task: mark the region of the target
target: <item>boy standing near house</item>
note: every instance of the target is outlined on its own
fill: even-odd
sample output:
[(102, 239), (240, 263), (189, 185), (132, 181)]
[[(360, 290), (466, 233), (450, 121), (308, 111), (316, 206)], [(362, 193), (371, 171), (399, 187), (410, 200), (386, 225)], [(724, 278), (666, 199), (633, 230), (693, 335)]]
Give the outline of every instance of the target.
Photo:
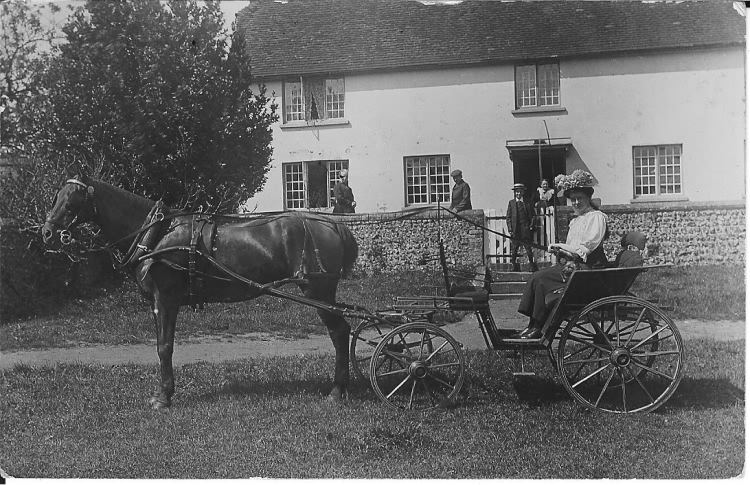
[(469, 184), (463, 180), (461, 170), (456, 169), (451, 172), (451, 176), (455, 183), (452, 192), (450, 211), (458, 212), (472, 209)]
[(511, 261), (513, 265), (512, 271), (516, 272), (520, 271), (520, 266), (517, 260), (520, 245), (523, 245), (526, 251), (532, 271), (537, 271), (538, 267), (534, 260), (531, 247), (523, 242), (530, 242), (532, 238), (533, 222), (533, 210), (530, 204), (524, 200), (525, 188), (524, 184), (518, 183), (513, 186), (514, 198), (509, 201), (508, 207), (506, 213), (506, 221), (509, 233), (513, 240), (511, 240)]

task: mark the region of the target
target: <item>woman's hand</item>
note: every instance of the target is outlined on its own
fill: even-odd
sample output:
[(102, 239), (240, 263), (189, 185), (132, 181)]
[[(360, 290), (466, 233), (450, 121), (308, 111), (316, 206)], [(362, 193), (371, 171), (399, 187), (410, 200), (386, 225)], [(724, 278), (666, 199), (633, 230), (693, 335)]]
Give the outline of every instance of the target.
[(563, 257), (569, 260), (576, 260), (577, 255), (556, 245), (551, 245), (548, 250), (553, 254), (558, 257)]

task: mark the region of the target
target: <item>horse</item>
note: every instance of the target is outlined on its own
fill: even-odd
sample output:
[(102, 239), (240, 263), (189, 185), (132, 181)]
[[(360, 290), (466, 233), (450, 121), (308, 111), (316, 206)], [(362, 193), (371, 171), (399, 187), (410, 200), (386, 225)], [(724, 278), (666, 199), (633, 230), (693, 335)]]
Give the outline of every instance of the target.
[[(156, 327), (161, 382), (148, 402), (154, 410), (170, 408), (175, 388), (172, 362), (176, 321), (180, 307), (208, 302), (234, 302), (252, 299), (286, 283), (296, 284), (309, 299), (335, 306), (338, 281), (350, 274), (358, 254), (358, 243), (346, 225), (326, 217), (307, 213), (287, 212), (256, 216), (171, 212), (168, 207), (96, 179), (79, 175), (66, 181), (58, 192), (42, 229), (43, 241), (48, 245), (55, 244), (58, 237), (64, 245), (70, 240), (70, 228), (88, 221), (98, 226), (107, 248), (114, 248), (127, 256), (123, 265), (131, 271), (143, 296), (148, 300)], [(349, 379), (349, 342), (350, 326), (342, 314), (329, 311), (323, 305), (316, 310), (328, 331), (335, 350), (334, 385), (327, 398), (336, 401), (346, 398)]]

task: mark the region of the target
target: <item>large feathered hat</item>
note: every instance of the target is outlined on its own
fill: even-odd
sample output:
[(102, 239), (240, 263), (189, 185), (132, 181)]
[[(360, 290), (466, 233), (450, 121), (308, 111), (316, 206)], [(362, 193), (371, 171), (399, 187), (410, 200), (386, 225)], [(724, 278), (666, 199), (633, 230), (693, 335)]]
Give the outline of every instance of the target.
[(576, 169), (569, 175), (560, 174), (555, 177), (555, 185), (558, 191), (558, 197), (568, 197), (571, 190), (578, 189), (588, 194), (590, 198), (594, 191), (594, 180), (592, 174), (581, 169)]

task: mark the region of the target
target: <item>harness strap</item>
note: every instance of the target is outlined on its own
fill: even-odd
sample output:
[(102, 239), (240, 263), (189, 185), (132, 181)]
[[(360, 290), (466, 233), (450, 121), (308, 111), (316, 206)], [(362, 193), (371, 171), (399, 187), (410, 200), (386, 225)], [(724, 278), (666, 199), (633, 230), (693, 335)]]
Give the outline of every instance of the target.
[(203, 228), (209, 220), (202, 216), (198, 216), (193, 218), (191, 222), (192, 226), (192, 233), (190, 245), (188, 266), (190, 286), (190, 304), (192, 309), (196, 312), (196, 307), (203, 310), (203, 301), (199, 300), (197, 297), (203, 282), (201, 277), (196, 275), (196, 259), (198, 242), (202, 238)]

